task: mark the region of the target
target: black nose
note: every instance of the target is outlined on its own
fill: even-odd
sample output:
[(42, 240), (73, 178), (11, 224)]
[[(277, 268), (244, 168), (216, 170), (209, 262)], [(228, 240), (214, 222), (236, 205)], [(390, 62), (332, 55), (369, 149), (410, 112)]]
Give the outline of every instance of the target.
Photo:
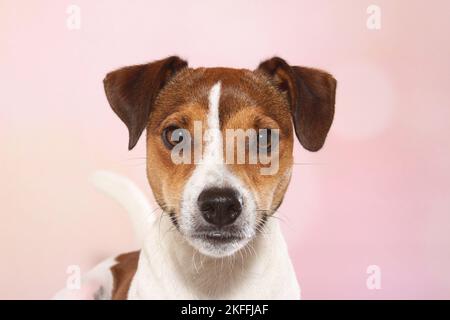
[(198, 198), (198, 206), (205, 220), (212, 224), (220, 227), (228, 225), (233, 223), (241, 213), (242, 207), (236, 191), (230, 188), (218, 188), (209, 188), (202, 191)]

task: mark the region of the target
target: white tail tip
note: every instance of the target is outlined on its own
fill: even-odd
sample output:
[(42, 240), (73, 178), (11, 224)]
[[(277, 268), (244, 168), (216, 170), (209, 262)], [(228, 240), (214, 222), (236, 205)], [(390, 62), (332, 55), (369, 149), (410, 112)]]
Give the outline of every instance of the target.
[(140, 244), (143, 240), (150, 224), (156, 219), (152, 212), (146, 196), (131, 180), (123, 176), (107, 171), (100, 170), (94, 172), (91, 177), (91, 181), (95, 187), (111, 197), (119, 203), (130, 215), (137, 239)]

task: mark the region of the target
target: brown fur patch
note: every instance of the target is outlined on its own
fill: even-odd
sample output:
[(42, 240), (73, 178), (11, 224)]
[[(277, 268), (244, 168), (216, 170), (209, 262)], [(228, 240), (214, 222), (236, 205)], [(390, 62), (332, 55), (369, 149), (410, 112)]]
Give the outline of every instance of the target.
[(113, 278), (113, 289), (111, 295), (111, 300), (126, 300), (127, 298), (131, 282), (136, 272), (139, 258), (140, 251), (135, 251), (119, 255), (116, 259), (117, 264), (111, 267), (111, 271)]

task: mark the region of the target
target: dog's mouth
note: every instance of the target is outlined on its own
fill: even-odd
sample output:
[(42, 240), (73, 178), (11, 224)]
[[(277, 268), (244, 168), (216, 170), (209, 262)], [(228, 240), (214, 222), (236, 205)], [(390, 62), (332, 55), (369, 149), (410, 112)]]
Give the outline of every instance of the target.
[(186, 234), (186, 238), (192, 246), (201, 252), (201, 253), (211, 257), (221, 257), (230, 256), (245, 246), (253, 237), (254, 233), (245, 232), (247, 229), (237, 226), (228, 226), (219, 228), (208, 226), (198, 226)]
[[(195, 241), (210, 243), (210, 245), (218, 247), (230, 244), (235, 244), (244, 241), (247, 237), (244, 236), (242, 232), (232, 227), (225, 230), (208, 230), (208, 228), (205, 229), (203, 228), (192, 233), (188, 237)], [(173, 225), (175, 226), (177, 230), (181, 231), (175, 212), (170, 212), (169, 216)]]
[(238, 233), (234, 233), (218, 231), (213, 231), (209, 232), (201, 232), (193, 234), (191, 238), (204, 241), (206, 241), (212, 244), (218, 245), (223, 244), (227, 244), (235, 242), (239, 242), (245, 239), (246, 238), (242, 235)]
[[(203, 242), (207, 242), (213, 245), (217, 245), (217, 246), (229, 244), (233, 243), (237, 243), (244, 240), (246, 237), (242, 233), (232, 227), (231, 230), (198, 230), (190, 235), (191, 239)], [(170, 212), (169, 216), (173, 225), (175, 226), (177, 230), (181, 231), (179, 225), (178, 220), (174, 212)]]
[(199, 250), (202, 253), (209, 256), (217, 257), (221, 257), (228, 256), (234, 253), (246, 245), (246, 243), (251, 239), (243, 233), (237, 230), (229, 231), (222, 230), (202, 231), (198, 230), (190, 234), (188, 238), (193, 246)]

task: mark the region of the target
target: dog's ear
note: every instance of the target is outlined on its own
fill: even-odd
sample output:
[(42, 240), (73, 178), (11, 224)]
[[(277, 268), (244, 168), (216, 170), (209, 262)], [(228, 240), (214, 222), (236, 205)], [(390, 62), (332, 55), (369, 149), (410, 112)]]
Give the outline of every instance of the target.
[(295, 66), (291, 66), (278, 56), (261, 63), (257, 69), (268, 75), (272, 82), (277, 86), (279, 90), (286, 93), (289, 101), (296, 135), (298, 139), (305, 149), (312, 151), (318, 151), (323, 145), (333, 120), (334, 112), (336, 84), (336, 80), (329, 73), (319, 70), (310, 68)]
[(147, 124), (157, 95), (167, 82), (179, 71), (187, 66), (187, 62), (174, 55), (165, 59), (146, 64), (125, 67), (112, 72), (108, 73), (103, 81), (106, 95), (109, 103), (113, 110), (126, 125), (129, 132), (129, 142), (128, 149), (130, 150), (135, 146)]

